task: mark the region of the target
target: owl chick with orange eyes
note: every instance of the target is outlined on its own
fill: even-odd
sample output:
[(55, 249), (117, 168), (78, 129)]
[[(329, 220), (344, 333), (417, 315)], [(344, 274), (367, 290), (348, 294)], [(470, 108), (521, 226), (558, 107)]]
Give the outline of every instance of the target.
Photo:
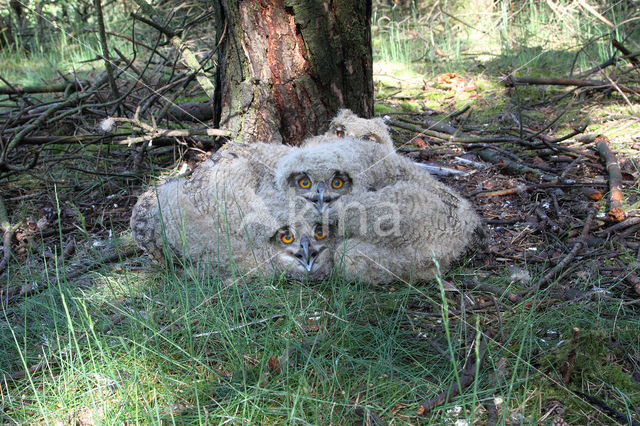
[(260, 193), (269, 190), (277, 160), (292, 149), (286, 146), (255, 143), (251, 145), (229, 144), (214, 154), (197, 168), (190, 177), (174, 178), (152, 188), (140, 196), (132, 212), (131, 225), (134, 239), (139, 247), (143, 248), (155, 262), (163, 261), (167, 254), (196, 261), (228, 261), (226, 253), (238, 251), (246, 245), (245, 217), (252, 212), (261, 212), (266, 216), (270, 210), (266, 205), (268, 201), (277, 202), (275, 197), (260, 197)]
[(269, 262), (274, 272), (285, 275), (290, 278), (301, 280), (305, 279), (320, 280), (328, 278), (333, 268), (333, 260), (332, 245), (333, 237), (327, 225), (322, 223), (320, 219), (312, 220), (298, 217), (277, 229), (269, 240), (268, 247)]
[(358, 139), (337, 137), (320, 145), (305, 147), (291, 152), (280, 160), (275, 177), (276, 184), (280, 189), (289, 191), (327, 216), (329, 223), (337, 225), (337, 238), (333, 239), (334, 263), (347, 279), (381, 283), (402, 280), (429, 280), (435, 276), (438, 264), (443, 272), (482, 236), (481, 222), (469, 202), (408, 159), (377, 145)]

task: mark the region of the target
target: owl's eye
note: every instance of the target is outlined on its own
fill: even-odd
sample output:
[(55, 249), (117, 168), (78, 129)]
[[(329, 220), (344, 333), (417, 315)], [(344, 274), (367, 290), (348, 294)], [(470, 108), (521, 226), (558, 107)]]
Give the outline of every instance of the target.
[(283, 243), (286, 244), (290, 244), (293, 242), (294, 238), (291, 232), (287, 231), (286, 232), (282, 234), (280, 238)]
[(303, 177), (298, 180), (299, 187), (306, 189), (310, 188), (311, 184), (311, 183), (310, 179)]
[(323, 230), (321, 226), (317, 226), (314, 232), (314, 235), (317, 240), (321, 240), (326, 238), (327, 235)]
[(332, 187), (335, 189), (341, 189), (344, 184), (344, 180), (338, 177), (334, 177), (331, 183)]
[(345, 133), (343, 129), (339, 128), (337, 129), (336, 130), (336, 134), (339, 138), (343, 138), (345, 135)]

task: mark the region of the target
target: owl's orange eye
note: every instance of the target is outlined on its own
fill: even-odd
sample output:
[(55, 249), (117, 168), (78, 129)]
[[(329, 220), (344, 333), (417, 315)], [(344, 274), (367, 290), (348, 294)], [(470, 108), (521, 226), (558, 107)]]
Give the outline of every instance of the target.
[(310, 188), (311, 184), (311, 182), (308, 178), (304, 177), (298, 180), (298, 183), (300, 187), (306, 189)]
[(326, 238), (327, 234), (323, 231), (322, 227), (318, 226), (315, 230), (314, 235), (317, 240), (321, 240)]
[(344, 130), (340, 129), (338, 129), (336, 130), (336, 134), (339, 138), (343, 138), (345, 135), (345, 134)]
[(283, 243), (286, 244), (290, 244), (293, 242), (294, 238), (290, 231), (286, 231), (280, 238)]
[(341, 189), (344, 184), (344, 180), (338, 177), (334, 177), (331, 183), (331, 184), (334, 189)]

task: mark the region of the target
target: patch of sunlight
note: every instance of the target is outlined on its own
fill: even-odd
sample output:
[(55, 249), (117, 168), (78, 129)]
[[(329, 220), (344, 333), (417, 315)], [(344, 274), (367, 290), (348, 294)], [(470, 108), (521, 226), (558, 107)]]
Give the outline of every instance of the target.
[(399, 88), (404, 89), (422, 87), (424, 84), (424, 75), (410, 68), (407, 64), (401, 63), (382, 61), (375, 61), (373, 65), (373, 72), (374, 82), (378, 84), (401, 87)]

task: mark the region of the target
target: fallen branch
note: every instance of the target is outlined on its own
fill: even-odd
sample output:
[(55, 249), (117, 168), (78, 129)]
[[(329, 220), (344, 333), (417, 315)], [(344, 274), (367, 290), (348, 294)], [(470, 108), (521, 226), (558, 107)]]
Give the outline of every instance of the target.
[[(517, 77), (509, 76), (503, 80), (506, 87), (514, 87), (517, 85), (550, 85), (569, 86), (602, 88), (607, 88), (616, 89), (611, 83), (603, 81), (593, 80), (572, 79), (556, 78), (521, 77)], [(636, 87), (619, 86), (619, 89), (625, 92), (637, 94), (640, 94), (640, 88)]]
[(451, 398), (459, 394), (461, 391), (472, 383), (476, 377), (476, 371), (478, 371), (482, 365), (486, 352), (486, 337), (482, 335), (477, 350), (478, 356), (474, 358), (473, 354), (477, 351), (472, 351), (470, 355), (467, 357), (464, 368), (461, 372), (459, 382), (454, 383), (449, 389), (442, 392), (422, 404), (418, 410), (417, 414), (422, 415), (426, 414), (434, 408), (442, 404)]
[(15, 231), (15, 227), (11, 225), (7, 212), (5, 205), (4, 200), (0, 194), (0, 229), (2, 229), (3, 233), (4, 254), (2, 259), (0, 262), (0, 273), (4, 271), (8, 265), (9, 260), (11, 256), (11, 244)]
[(0, 95), (20, 95), (24, 94), (45, 93), (65, 92), (69, 89), (78, 90), (82, 85), (78, 83), (63, 83), (65, 84), (51, 85), (38, 86), (16, 87), (0, 87)]
[(518, 163), (509, 158), (497, 154), (492, 150), (486, 149), (479, 152), (478, 155), (481, 159), (498, 165), (498, 166), (507, 170), (513, 174), (521, 174), (523, 175), (528, 173), (533, 174), (536, 178), (548, 181), (557, 181), (559, 177), (542, 173), (542, 172), (527, 165)]
[(502, 196), (516, 194), (522, 192), (528, 192), (534, 190), (559, 187), (566, 187), (570, 188), (581, 187), (588, 187), (598, 185), (597, 183), (589, 182), (577, 182), (568, 180), (563, 182), (546, 182), (538, 184), (525, 185), (499, 190), (478, 190), (469, 194), (469, 196), (484, 197)]
[(468, 176), (474, 172), (463, 171), (442, 166), (439, 166), (422, 163), (414, 163), (428, 172), (434, 175), (441, 176)]
[(398, 117), (399, 120), (403, 122), (420, 126), (425, 125), (427, 130), (433, 130), (441, 133), (445, 133), (463, 138), (469, 138), (469, 136), (461, 130), (446, 123), (445, 119), (439, 120), (433, 120), (426, 117), (422, 117), (423, 123), (413, 120), (401, 117)]
[(494, 426), (498, 424), (499, 417), (497, 407), (492, 397), (490, 399), (483, 403), (487, 414), (486, 426)]
[(93, 95), (94, 92), (107, 81), (106, 76), (96, 81), (90, 89), (85, 92), (76, 92), (64, 101), (52, 105), (38, 116), (38, 118), (20, 130), (10, 141), (4, 148), (0, 156), (0, 168), (5, 168), (13, 170), (27, 170), (35, 165), (37, 158), (37, 153), (31, 164), (26, 167), (19, 167), (11, 166), (8, 162), (9, 153), (18, 146), (19, 146), (23, 138), (43, 124), (51, 115), (62, 109), (75, 104)]
[(507, 137), (489, 137), (485, 138), (475, 137), (456, 137), (449, 134), (423, 128), (423, 127), (386, 118), (385, 123), (392, 126), (422, 134), (453, 143), (459, 143), (463, 144), (472, 143), (511, 143), (520, 142), (521, 138)]
[(616, 222), (621, 222), (626, 218), (626, 214), (623, 208), (622, 203), (623, 196), (622, 193), (622, 176), (619, 164), (615, 155), (611, 150), (609, 146), (609, 141), (604, 135), (600, 135), (595, 139), (597, 149), (604, 161), (609, 175), (609, 209), (608, 216), (611, 221)]
[(633, 65), (637, 67), (640, 66), (640, 62), (631, 51), (628, 50), (622, 43), (615, 39), (612, 39), (612, 45), (622, 53)]
[(586, 219), (581, 233), (579, 238), (573, 246), (571, 250), (565, 258), (540, 279), (537, 283), (521, 292), (519, 296), (524, 296), (538, 290), (550, 280), (559, 272), (563, 270), (575, 257), (580, 249), (585, 243), (590, 228), (597, 210), (593, 208)]
[(600, 237), (605, 236), (625, 229), (632, 226), (640, 223), (640, 217), (635, 216), (633, 217), (629, 217), (624, 220), (609, 227), (601, 231), (596, 233), (596, 236)]
[(205, 337), (209, 337), (233, 331), (247, 327), (264, 323), (272, 320), (281, 318), (285, 316), (284, 314), (275, 314), (269, 317), (256, 320), (236, 326), (223, 330), (218, 330), (209, 332), (201, 333), (193, 335), (194, 338)]
[(108, 118), (105, 122), (105, 128), (111, 127), (116, 123), (126, 123), (141, 130), (146, 133), (144, 136), (125, 139), (118, 143), (130, 145), (134, 143), (138, 143), (147, 141), (151, 141), (158, 138), (164, 138), (169, 137), (173, 138), (178, 137), (205, 136), (227, 137), (232, 135), (230, 131), (210, 128), (180, 129), (174, 129), (170, 130), (157, 127), (154, 122), (153, 126), (138, 119), (137, 115), (132, 119), (124, 117), (114, 117)]
[(621, 424), (627, 424), (630, 426), (638, 426), (638, 423), (634, 421), (632, 417), (628, 416), (625, 416), (602, 401), (588, 394), (579, 391), (575, 391), (576, 394), (591, 404), (597, 407), (604, 413), (608, 416), (617, 421)]

